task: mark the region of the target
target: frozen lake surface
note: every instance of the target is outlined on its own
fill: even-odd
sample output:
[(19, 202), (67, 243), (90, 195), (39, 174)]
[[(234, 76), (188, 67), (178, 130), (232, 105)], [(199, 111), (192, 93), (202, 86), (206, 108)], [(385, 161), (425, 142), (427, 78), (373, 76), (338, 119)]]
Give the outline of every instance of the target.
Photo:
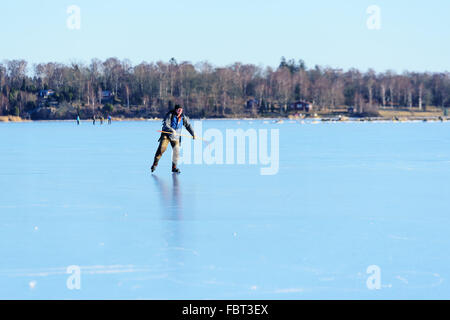
[[(182, 174), (174, 177), (170, 172), (170, 146), (153, 176), (149, 170), (156, 149), (160, 122), (116, 122), (111, 125), (95, 126), (85, 121), (79, 126), (71, 122), (0, 123), (0, 299), (343, 299), (450, 299), (450, 204), (450, 123), (302, 123), (287, 120), (282, 124), (259, 120), (202, 121), (203, 129), (279, 129), (280, 145), (280, 162), (278, 175), (260, 176), (260, 165), (181, 165)], [(72, 265), (80, 267), (80, 290), (69, 290), (67, 268)], [(367, 268), (372, 265), (379, 266), (381, 289), (369, 290)]]

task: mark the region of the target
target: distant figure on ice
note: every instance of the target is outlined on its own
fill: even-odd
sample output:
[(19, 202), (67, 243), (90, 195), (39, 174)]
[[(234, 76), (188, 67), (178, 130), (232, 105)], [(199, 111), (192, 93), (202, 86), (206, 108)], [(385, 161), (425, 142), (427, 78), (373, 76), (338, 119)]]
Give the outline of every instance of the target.
[(112, 122), (112, 119), (110, 115), (109, 114), (107, 118), (108, 120), (108, 121), (109, 126)]
[(183, 114), (183, 109), (180, 105), (176, 105), (174, 110), (168, 112), (165, 117), (163, 121), (162, 131), (166, 133), (162, 133), (158, 141), (160, 142), (157, 150), (155, 155), (153, 164), (151, 168), (151, 172), (154, 172), (157, 166), (159, 161), (163, 154), (166, 150), (170, 141), (173, 151), (172, 162), (172, 173), (180, 173), (180, 171), (177, 167), (179, 156), (179, 151), (181, 140), (181, 136), (180, 136), (183, 126), (184, 126), (194, 139), (196, 138), (193, 130), (190, 124), (188, 117)]
[(77, 122), (77, 125), (80, 125), (80, 118), (78, 114), (77, 116), (77, 120), (76, 118)]
[(96, 121), (96, 117), (94, 114), (92, 118), (93, 122), (93, 125), (95, 125)]
[(103, 125), (104, 118), (102, 115), (100, 118), (100, 124)]

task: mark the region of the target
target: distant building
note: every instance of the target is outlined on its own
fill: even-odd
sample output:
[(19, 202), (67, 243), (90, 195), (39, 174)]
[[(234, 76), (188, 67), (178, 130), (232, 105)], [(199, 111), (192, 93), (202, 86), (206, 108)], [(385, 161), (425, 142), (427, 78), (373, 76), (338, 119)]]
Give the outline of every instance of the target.
[(246, 106), (248, 110), (255, 109), (253, 108), (258, 108), (259, 106), (259, 100), (255, 99), (251, 99), (247, 101)]
[(114, 95), (111, 91), (107, 90), (103, 90), (102, 93), (102, 100), (101, 98), (102, 103), (108, 103), (113, 101)]
[(38, 97), (41, 98), (46, 99), (54, 95), (56, 93), (52, 90), (40, 90), (38, 94)]
[(39, 107), (58, 106), (58, 102), (55, 96), (55, 91), (49, 89), (47, 90), (40, 90), (37, 95), (37, 106)]
[(296, 101), (290, 104), (289, 107), (292, 110), (309, 112), (312, 111), (312, 104), (306, 101), (298, 100), (300, 101)]

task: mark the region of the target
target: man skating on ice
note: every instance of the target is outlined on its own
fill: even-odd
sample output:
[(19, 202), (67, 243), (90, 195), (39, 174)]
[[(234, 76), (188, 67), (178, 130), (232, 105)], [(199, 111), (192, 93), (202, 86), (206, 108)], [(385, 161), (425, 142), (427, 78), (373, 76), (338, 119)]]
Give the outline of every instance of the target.
[(179, 152), (181, 140), (181, 133), (183, 125), (195, 140), (195, 135), (193, 130), (190, 124), (188, 117), (183, 114), (183, 109), (180, 105), (176, 105), (174, 110), (167, 113), (163, 121), (162, 131), (163, 131), (159, 140), (159, 145), (155, 155), (154, 162), (151, 168), (151, 171), (154, 172), (162, 155), (166, 150), (169, 143), (171, 144), (173, 150), (172, 163), (172, 173), (180, 173), (180, 171), (177, 167), (179, 156)]

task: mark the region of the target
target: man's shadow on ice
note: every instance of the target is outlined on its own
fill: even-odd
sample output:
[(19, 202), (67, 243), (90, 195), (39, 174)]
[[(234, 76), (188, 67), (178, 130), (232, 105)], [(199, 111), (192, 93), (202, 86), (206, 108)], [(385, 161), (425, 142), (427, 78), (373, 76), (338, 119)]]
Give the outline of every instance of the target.
[(170, 189), (164, 181), (156, 176), (157, 175), (151, 174), (154, 180), (157, 188), (160, 194), (160, 198), (163, 214), (165, 219), (172, 220), (182, 220), (182, 214), (183, 212), (181, 188), (180, 187), (179, 178), (177, 174), (172, 174), (172, 188)]

